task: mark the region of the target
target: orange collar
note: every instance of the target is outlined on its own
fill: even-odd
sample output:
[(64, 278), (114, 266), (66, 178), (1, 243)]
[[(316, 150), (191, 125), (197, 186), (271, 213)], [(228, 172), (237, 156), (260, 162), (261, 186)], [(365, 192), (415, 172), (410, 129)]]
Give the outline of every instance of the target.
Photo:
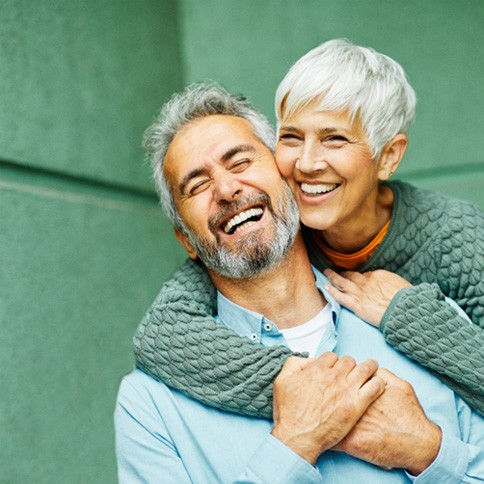
[(317, 238), (317, 243), (319, 248), (331, 264), (349, 270), (354, 270), (368, 260), (372, 256), (376, 249), (382, 241), (387, 233), (390, 225), (391, 219), (390, 219), (368, 245), (356, 252), (349, 254), (341, 253), (333, 250), (326, 245), (323, 240)]

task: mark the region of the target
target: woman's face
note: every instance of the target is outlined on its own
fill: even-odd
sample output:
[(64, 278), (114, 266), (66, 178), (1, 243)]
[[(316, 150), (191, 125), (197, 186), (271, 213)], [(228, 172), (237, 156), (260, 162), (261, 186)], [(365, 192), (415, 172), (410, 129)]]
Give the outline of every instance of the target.
[(302, 222), (308, 227), (319, 230), (354, 228), (363, 225), (371, 210), (375, 213), (378, 188), (379, 163), (374, 160), (363, 129), (358, 119), (352, 123), (347, 113), (338, 113), (330, 111), (319, 111), (310, 105), (284, 121), (281, 125), (275, 154), (278, 167), (290, 186), (299, 206)]

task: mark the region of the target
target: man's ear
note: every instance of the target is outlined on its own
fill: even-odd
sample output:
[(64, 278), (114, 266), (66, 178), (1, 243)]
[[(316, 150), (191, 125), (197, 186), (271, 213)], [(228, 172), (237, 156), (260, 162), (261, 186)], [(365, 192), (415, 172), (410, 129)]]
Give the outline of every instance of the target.
[(408, 143), (408, 138), (404, 133), (399, 133), (391, 139), (384, 147), (380, 156), (379, 163), (378, 176), (379, 180), (386, 180), (391, 177), (398, 167), (405, 153)]
[(178, 240), (184, 247), (188, 254), (191, 259), (195, 260), (199, 257), (198, 256), (196, 251), (189, 241), (187, 236), (180, 231), (179, 229), (175, 228), (174, 229), (174, 233)]

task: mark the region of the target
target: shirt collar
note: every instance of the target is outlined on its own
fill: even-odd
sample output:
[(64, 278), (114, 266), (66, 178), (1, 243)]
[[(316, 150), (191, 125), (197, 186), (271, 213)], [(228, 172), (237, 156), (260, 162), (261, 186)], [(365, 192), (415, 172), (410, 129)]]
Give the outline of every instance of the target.
[[(217, 318), (220, 322), (229, 327), (241, 335), (246, 336), (255, 341), (260, 341), (262, 328), (264, 323), (271, 322), (261, 314), (243, 307), (231, 301), (217, 291)], [(314, 272), (316, 286), (323, 295), (330, 306), (334, 325), (337, 325), (341, 308), (340, 306), (329, 293), (325, 288), (332, 283), (312, 265), (313, 274)]]

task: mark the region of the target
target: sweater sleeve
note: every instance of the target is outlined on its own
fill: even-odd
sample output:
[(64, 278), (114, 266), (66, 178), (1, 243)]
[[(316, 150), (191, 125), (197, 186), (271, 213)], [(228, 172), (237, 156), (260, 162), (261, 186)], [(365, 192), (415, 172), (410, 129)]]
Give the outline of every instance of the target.
[(423, 283), (411, 288), (400, 291), (393, 300), (384, 315), (381, 326), (386, 339), (390, 344), (421, 364), (433, 370), (449, 386), (463, 397), (471, 406), (484, 415), (484, 337), (484, 329), (459, 316), (454, 308), (446, 302), (440, 288), (434, 284)]
[[(466, 204), (464, 211), (449, 212), (449, 217), (440, 232), (439, 239), (435, 245), (439, 269), (438, 284), (422, 283), (401, 291), (397, 294), (383, 316), (381, 327), (387, 341), (406, 355), (432, 370), (474, 408), (484, 416), (484, 216), (478, 208)], [(445, 295), (454, 300), (467, 314), (474, 324), (459, 315), (455, 309), (445, 301)]]
[(215, 290), (205, 269), (198, 263), (188, 260), (163, 287), (156, 300), (137, 328), (133, 341), (137, 366), (142, 370), (192, 398), (211, 406), (235, 413), (263, 418), (272, 418), (272, 389), (274, 380), (291, 351), (285, 346), (265, 347), (255, 344), (228, 328), (216, 322), (213, 316), (216, 297)]

